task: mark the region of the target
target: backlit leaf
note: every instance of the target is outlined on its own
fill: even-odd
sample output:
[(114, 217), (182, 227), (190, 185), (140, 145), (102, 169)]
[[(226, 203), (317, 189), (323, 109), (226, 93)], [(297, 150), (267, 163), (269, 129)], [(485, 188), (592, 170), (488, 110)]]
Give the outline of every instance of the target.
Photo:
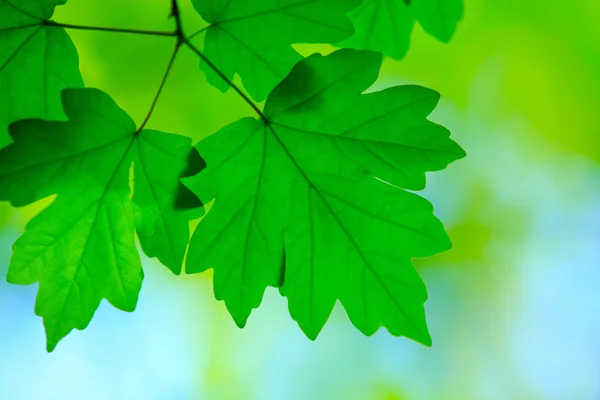
[(84, 86), (79, 71), (79, 64), (77, 52), (68, 35), (63, 28), (43, 24), (50, 19), (57, 5), (64, 4), (67, 0), (0, 0), (0, 148), (9, 143), (8, 127), (10, 123), (19, 119), (30, 118), (64, 119), (60, 99), (61, 89)]
[(239, 326), (244, 326), (252, 309), (258, 307), (267, 286), (281, 287), (281, 292), (288, 298), (291, 315), (310, 338), (315, 338), (325, 323), (336, 301), (340, 300), (353, 323), (368, 336), (384, 325), (392, 334), (406, 336), (430, 345), (423, 308), (427, 296), (424, 284), (411, 263), (411, 257), (426, 257), (451, 247), (441, 223), (434, 216), (429, 201), (403, 189), (419, 190), (425, 186), (425, 172), (443, 169), (451, 162), (464, 156), (463, 150), (451, 140), (446, 129), (425, 119), (438, 103), (438, 93), (416, 86), (398, 86), (374, 93), (362, 94), (377, 78), (382, 56), (370, 51), (341, 50), (326, 56), (316, 54), (300, 62), (267, 99), (264, 110), (265, 120), (246, 118), (227, 126), (198, 144), (197, 148), (207, 161), (208, 167), (198, 175), (183, 181), (205, 202), (215, 199), (211, 210), (200, 223), (191, 240), (186, 269), (190, 274), (214, 268), (215, 297), (224, 301)]
[[(194, 171), (188, 171), (188, 160), (193, 149), (188, 138), (151, 130), (138, 131), (133, 121), (109, 96), (96, 89), (73, 89), (63, 91), (62, 102), (68, 122), (51, 122), (38, 119), (22, 120), (11, 125), (10, 133), (14, 142), (0, 151), (0, 200), (10, 201), (13, 206), (23, 206), (51, 195), (57, 195), (51, 205), (30, 221), (24, 233), (15, 243), (7, 279), (10, 283), (29, 284), (40, 282), (35, 311), (44, 319), (49, 351), (74, 328), (83, 329), (88, 325), (101, 300), (105, 297), (114, 307), (130, 312), (135, 308), (142, 281), (142, 268), (134, 240), (135, 228), (142, 246), (149, 256), (156, 257), (177, 274), (180, 270), (189, 235), (188, 220), (200, 215), (198, 209), (175, 209), (176, 196), (181, 192), (179, 178)], [(134, 188), (132, 197), (129, 181), (132, 162), (134, 166)]]
[(448, 42), (453, 35), (457, 25), (463, 15), (463, 5), (462, 0), (364, 0), (361, 6), (349, 13), (356, 29), (356, 34), (348, 40), (342, 42), (341, 46), (380, 51), (393, 58), (400, 59), (405, 55), (409, 47), (411, 33), (417, 20), (425, 31), (443, 42)]
[[(360, 4), (359, 0), (192, 0), (196, 9), (206, 22), (210, 24), (205, 33), (204, 46), (204, 53), (220, 70), (227, 78), (232, 79), (236, 73), (240, 76), (245, 88), (256, 101), (263, 101), (276, 84), (282, 80), (302, 57), (292, 48), (291, 44), (302, 43), (334, 43), (352, 35), (354, 31), (352, 24), (345, 14)], [(209, 67), (204, 63), (200, 65), (204, 70), (210, 83), (225, 92), (230, 87)]]

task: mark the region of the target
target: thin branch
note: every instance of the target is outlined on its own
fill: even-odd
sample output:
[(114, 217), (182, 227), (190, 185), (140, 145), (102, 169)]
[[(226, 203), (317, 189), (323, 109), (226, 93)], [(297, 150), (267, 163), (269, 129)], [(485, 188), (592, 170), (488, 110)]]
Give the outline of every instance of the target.
[(171, 0), (171, 8), (170, 17), (174, 17), (175, 18), (176, 28), (175, 32), (179, 38), (183, 38), (183, 33), (181, 17), (179, 8), (177, 0)]
[(270, 125), (270, 121), (252, 100), (230, 79), (215, 65), (195, 46), (186, 38), (183, 38), (183, 43), (195, 53), (199, 56), (200, 59), (204, 62), (225, 82), (251, 107), (266, 125)]
[(171, 0), (172, 7), (171, 8), (171, 16), (175, 17), (178, 34), (179, 43), (185, 44), (189, 48), (204, 62), (225, 82), (251, 107), (266, 125), (270, 125), (270, 122), (267, 118), (253, 101), (230, 79), (211, 61), (195, 46), (190, 42), (190, 38), (187, 38), (183, 33), (181, 18), (178, 5), (178, 0)]
[(143, 30), (120, 28), (104, 27), (88, 26), (68, 24), (52, 21), (42, 21), (42, 25), (58, 27), (68, 29), (83, 30), (96, 31), (109, 32), (124, 33), (145, 35), (156, 36), (160, 36), (173, 37), (178, 36), (178, 31), (167, 32), (169, 31), (161, 31)]
[(174, 17), (175, 19), (179, 21), (177, 25), (181, 25), (180, 20), (181, 20), (180, 15), (179, 8), (177, 0), (171, 0), (171, 8), (170, 17)]
[(173, 52), (166, 69), (158, 89), (156, 94), (153, 100), (149, 110), (145, 118), (136, 132), (136, 135), (140, 133), (144, 128), (148, 122), (155, 108), (159, 98), (166, 83), (168, 77), (180, 48), (181, 48), (181, 43), (178, 39)]

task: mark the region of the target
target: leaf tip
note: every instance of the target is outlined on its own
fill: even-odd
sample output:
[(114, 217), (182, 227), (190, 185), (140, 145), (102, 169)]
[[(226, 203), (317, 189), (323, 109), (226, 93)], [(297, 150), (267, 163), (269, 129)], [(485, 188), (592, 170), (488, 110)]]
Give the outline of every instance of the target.
[[(46, 319), (46, 318), (42, 317), (45, 331), (46, 335), (46, 351), (51, 354), (56, 348), (58, 344), (69, 332), (70, 334), (70, 330), (64, 334), (58, 333)], [(37, 311), (37, 309), (35, 314), (40, 315)]]
[(314, 342), (318, 337), (321, 331), (324, 326), (325, 322), (321, 323), (323, 324), (305, 323), (308, 321), (302, 321), (290, 308), (290, 314), (297, 323), (301, 330), (304, 334), (309, 340)]
[(467, 153), (460, 145), (456, 144), (456, 157), (455, 161), (458, 160), (465, 158), (467, 155)]
[(308, 339), (314, 342), (317, 338), (319, 336), (321, 329), (312, 327), (310, 328), (301, 326), (302, 331), (303, 331)]
[(430, 334), (428, 330), (426, 329), (421, 337), (417, 338), (416, 339), (417, 342), (425, 346), (426, 347), (431, 348), (433, 343), (432, 344), (432, 339)]
[(52, 353), (55, 349), (58, 343), (59, 342), (47, 340), (46, 345), (46, 349), (47, 353)]
[(249, 317), (249, 314), (237, 314), (231, 313), (232, 316), (237, 327), (241, 329), (245, 328), (246, 325)]
[(169, 264), (171, 265), (166, 265), (169, 270), (176, 276), (180, 276), (182, 272), (182, 265), (180, 264)]
[(227, 308), (234, 321), (238, 328), (243, 329), (246, 325), (252, 311), (253, 307), (248, 307), (244, 306), (240, 303), (230, 302), (222, 298), (215, 293), (215, 297), (219, 300), (224, 300)]

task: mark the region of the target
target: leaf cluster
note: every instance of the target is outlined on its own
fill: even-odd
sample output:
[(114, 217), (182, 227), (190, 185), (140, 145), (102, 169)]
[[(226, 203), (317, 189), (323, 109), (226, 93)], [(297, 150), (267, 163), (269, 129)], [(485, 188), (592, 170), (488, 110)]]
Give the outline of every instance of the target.
[[(29, 222), (22, 236), (15, 242), (7, 280), (16, 284), (40, 283), (34, 312), (44, 319), (49, 352), (73, 329), (85, 329), (103, 298), (122, 311), (134, 311), (144, 276), (135, 237), (143, 251), (179, 275), (184, 263), (188, 275), (214, 269), (214, 296), (224, 302), (239, 327), (243, 327), (253, 309), (259, 306), (267, 286), (276, 287), (288, 300), (290, 313), (311, 340), (317, 337), (338, 299), (354, 325), (368, 336), (384, 325), (391, 333), (431, 345), (423, 305), (427, 297), (425, 285), (410, 261), (415, 257), (427, 257), (452, 246), (430, 203), (413, 192), (425, 188), (425, 172), (440, 170), (465, 155), (446, 129), (426, 119), (440, 99), (436, 92), (419, 86), (396, 86), (376, 92), (367, 92), (378, 76), (383, 56), (403, 57), (415, 20), (440, 41), (449, 40), (463, 12), (460, 0), (191, 0), (207, 26), (191, 34), (184, 30), (177, 0), (170, 0), (171, 32), (73, 25), (53, 21), (54, 8), (67, 0), (0, 0), (0, 199), (19, 207), (54, 195), (52, 203)], [(78, 53), (67, 31), (78, 30), (173, 37), (173, 52), (146, 117), (139, 126), (102, 90), (86, 87), (79, 71)], [(146, 128), (177, 57), (184, 47), (196, 54), (209, 83), (221, 91), (233, 90), (257, 114), (234, 122), (193, 146), (188, 137)], [(292, 45), (301, 43), (327, 43), (343, 48), (326, 55), (301, 56)], [(200, 218), (200, 222), (190, 238), (190, 221)], [(243, 85), (234, 84), (236, 74)]]

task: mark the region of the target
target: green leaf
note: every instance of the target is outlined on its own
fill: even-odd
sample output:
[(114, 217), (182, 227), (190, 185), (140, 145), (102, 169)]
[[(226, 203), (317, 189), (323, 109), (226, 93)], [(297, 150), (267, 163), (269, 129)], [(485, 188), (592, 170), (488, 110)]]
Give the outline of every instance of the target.
[(409, 47), (410, 37), (415, 20), (419, 22), (426, 32), (432, 35), (442, 42), (448, 42), (454, 33), (463, 13), (463, 5), (462, 0), (364, 0), (361, 6), (349, 13), (356, 29), (356, 34), (351, 38), (340, 43), (342, 46), (363, 49), (380, 51), (395, 59), (401, 59), (406, 53)]
[(271, 93), (264, 107), (265, 120), (245, 118), (222, 129), (196, 145), (209, 166), (203, 172), (184, 181), (205, 203), (215, 198), (214, 205), (198, 226), (191, 239), (186, 266), (188, 274), (214, 268), (215, 297), (224, 301), (239, 327), (244, 325), (253, 308), (259, 307), (266, 286), (279, 287), (288, 300), (291, 315), (310, 338), (315, 338), (325, 323), (337, 299), (341, 301), (351, 320), (363, 333), (370, 335), (383, 325), (394, 335), (403, 335), (430, 345), (423, 308), (427, 296), (425, 286), (409, 260), (413, 257), (426, 257), (451, 247), (442, 225), (434, 216), (428, 201), (401, 188), (416, 190), (425, 187), (425, 172), (443, 169), (451, 162), (464, 156), (463, 150), (449, 138), (449, 131), (425, 119), (438, 103), (439, 94), (419, 86), (398, 86), (374, 93), (362, 94), (377, 79), (382, 56), (374, 52), (345, 49), (326, 56), (315, 54), (297, 64), (286, 78)]
[(55, 6), (64, 4), (67, 0), (0, 0), (0, 75), (0, 148), (9, 143), (8, 127), (10, 123), (19, 119), (30, 118), (64, 119), (60, 101), (60, 91), (65, 88), (83, 87), (83, 83), (79, 70), (79, 63), (76, 49), (64, 29), (43, 24), (52, 17)]
[[(83, 329), (87, 326), (103, 297), (117, 308), (126, 311), (134, 311), (142, 281), (142, 268), (134, 240), (135, 228), (143, 249), (150, 257), (156, 257), (177, 274), (180, 269), (189, 236), (188, 220), (199, 215), (199, 210), (175, 210), (175, 203), (180, 185), (180, 177), (190, 173), (188, 159), (193, 151), (189, 138), (150, 130), (138, 131), (133, 121), (107, 94), (95, 89), (73, 89), (62, 91), (62, 102), (68, 122), (50, 122), (38, 119), (23, 120), (12, 124), (9, 130), (14, 142), (0, 151), (0, 200), (8, 200), (15, 206), (22, 206), (52, 195), (57, 196), (50, 206), (29, 222), (24, 234), (16, 241), (7, 279), (10, 283), (29, 284), (40, 282), (35, 312), (44, 318), (49, 351), (74, 328)], [(130, 187), (130, 175), (133, 162), (133, 197)]]
[[(263, 101), (276, 84), (282, 80), (302, 57), (290, 45), (297, 43), (334, 43), (349, 37), (354, 33), (352, 24), (345, 14), (360, 4), (359, 0), (193, 0), (194, 6), (203, 19), (210, 24), (205, 33), (204, 46), (204, 53), (228, 79), (232, 79), (237, 72), (248, 92), (256, 101)], [(203, 62), (201, 65), (212, 85), (224, 92), (230, 87), (210, 68)]]
[(414, 9), (415, 16), (424, 30), (442, 42), (449, 42), (455, 31), (458, 23), (461, 19), (463, 15), (463, 0), (413, 0), (411, 5)]

